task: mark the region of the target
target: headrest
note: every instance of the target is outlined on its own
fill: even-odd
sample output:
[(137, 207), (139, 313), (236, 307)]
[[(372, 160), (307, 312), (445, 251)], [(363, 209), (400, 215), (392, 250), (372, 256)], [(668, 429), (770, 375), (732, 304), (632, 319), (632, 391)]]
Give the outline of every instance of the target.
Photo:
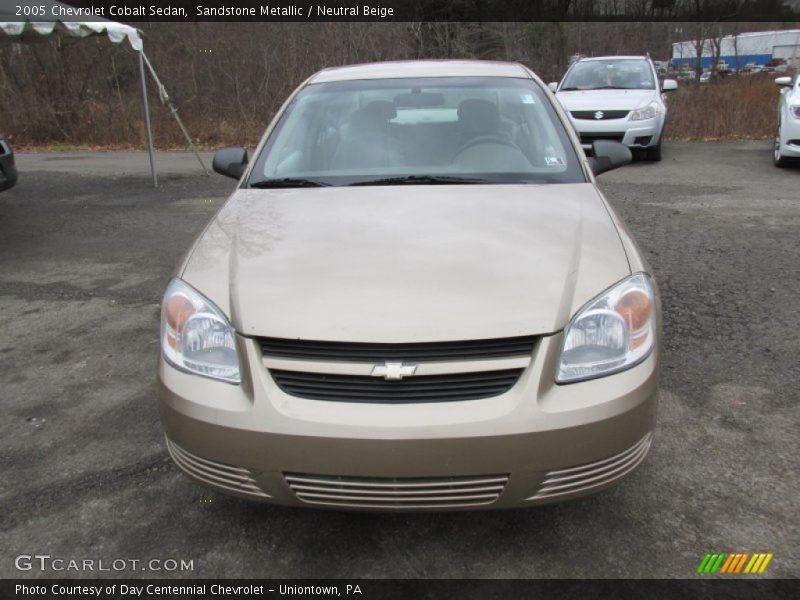
[(459, 121), (462, 125), (471, 130), (482, 130), (491, 131), (499, 129), (500, 123), (500, 114), (496, 105), (489, 101), (481, 99), (467, 99), (460, 103), (457, 110)]
[(365, 117), (379, 121), (388, 121), (395, 118), (397, 116), (397, 112), (392, 102), (383, 100), (377, 100), (369, 103), (358, 111)]

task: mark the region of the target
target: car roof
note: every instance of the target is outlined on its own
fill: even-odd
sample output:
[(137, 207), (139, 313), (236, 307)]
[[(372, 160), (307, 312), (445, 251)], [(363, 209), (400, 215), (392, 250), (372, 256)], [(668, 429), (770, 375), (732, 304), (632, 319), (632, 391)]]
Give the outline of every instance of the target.
[(400, 61), (378, 62), (328, 68), (320, 71), (311, 77), (308, 82), (313, 84), (328, 82), (354, 80), (429, 77), (448, 77), (471, 76), (498, 77), (531, 78), (528, 72), (520, 63), (476, 60), (420, 60), (416, 61)]
[(646, 60), (650, 59), (646, 56), (638, 55), (616, 55), (614, 56), (608, 56), (588, 57), (580, 59), (580, 62), (591, 61), (607, 60), (616, 59), (633, 59)]

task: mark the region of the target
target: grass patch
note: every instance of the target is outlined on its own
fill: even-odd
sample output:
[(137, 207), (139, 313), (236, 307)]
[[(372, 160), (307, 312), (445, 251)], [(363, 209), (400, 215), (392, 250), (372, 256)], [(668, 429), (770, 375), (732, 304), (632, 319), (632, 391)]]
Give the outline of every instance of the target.
[(777, 122), (777, 108), (779, 89), (774, 82), (776, 74), (753, 74), (727, 77), (703, 84), (691, 82), (682, 83), (677, 91), (670, 93), (667, 100), (669, 113), (665, 135), (667, 140), (678, 141), (698, 141), (772, 138)]

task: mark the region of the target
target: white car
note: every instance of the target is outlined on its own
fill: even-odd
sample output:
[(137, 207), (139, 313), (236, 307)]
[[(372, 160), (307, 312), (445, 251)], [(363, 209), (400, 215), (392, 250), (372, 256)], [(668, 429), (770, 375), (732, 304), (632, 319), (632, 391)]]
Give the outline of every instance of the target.
[(782, 87), (778, 107), (778, 122), (774, 145), (774, 164), (778, 167), (786, 167), (800, 163), (800, 72), (793, 77), (784, 76), (776, 78), (775, 83)]
[(667, 111), (662, 92), (677, 90), (677, 81), (667, 78), (659, 88), (657, 73), (651, 60), (644, 56), (611, 56), (581, 59), (570, 67), (559, 84), (550, 82), (549, 86), (569, 115), (585, 150), (590, 149), (593, 141), (600, 139), (620, 141), (633, 150), (640, 149), (647, 159), (655, 161), (661, 160), (661, 142)]

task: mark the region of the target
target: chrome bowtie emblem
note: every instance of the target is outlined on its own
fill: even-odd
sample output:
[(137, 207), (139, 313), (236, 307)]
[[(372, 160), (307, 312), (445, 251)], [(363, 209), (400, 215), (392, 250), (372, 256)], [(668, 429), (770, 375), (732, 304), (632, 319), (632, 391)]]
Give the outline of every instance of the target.
[(405, 365), (399, 361), (387, 361), (382, 365), (375, 365), (371, 374), (374, 377), (382, 377), (386, 380), (395, 381), (404, 379), (403, 377), (413, 376), (418, 365)]
[(602, 111), (596, 111), (594, 114), (594, 118), (597, 120), (599, 120), (603, 118), (604, 114), (604, 112)]

